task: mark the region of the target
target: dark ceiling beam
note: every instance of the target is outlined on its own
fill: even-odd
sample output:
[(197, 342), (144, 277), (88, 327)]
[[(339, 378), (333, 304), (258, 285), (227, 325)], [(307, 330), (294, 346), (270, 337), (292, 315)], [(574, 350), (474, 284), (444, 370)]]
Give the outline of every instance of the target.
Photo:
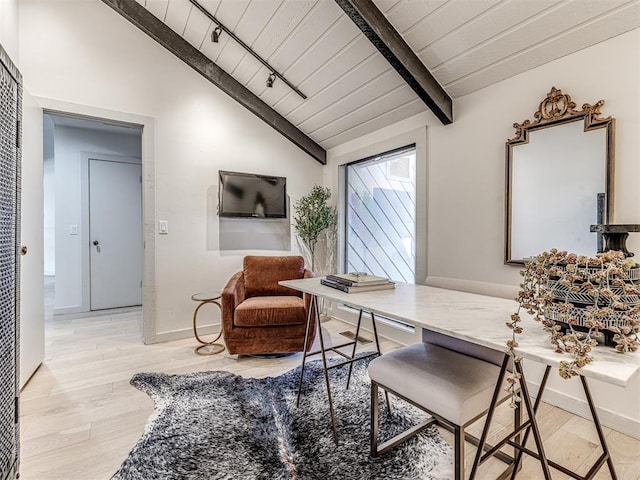
[(326, 150), (314, 141), (221, 68), (171, 29), (135, 0), (101, 0), (176, 56), (258, 117), (322, 164), (326, 166)]
[(453, 103), (450, 97), (387, 19), (371, 0), (335, 0), (336, 2), (406, 82), (441, 121), (445, 125), (453, 123)]

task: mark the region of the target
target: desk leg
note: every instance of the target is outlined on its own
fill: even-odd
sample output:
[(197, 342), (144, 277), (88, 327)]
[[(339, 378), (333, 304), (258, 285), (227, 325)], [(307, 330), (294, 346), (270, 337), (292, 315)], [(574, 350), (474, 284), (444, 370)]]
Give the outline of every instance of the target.
[[(375, 315), (372, 311), (370, 314), (371, 315), (372, 325), (378, 356), (382, 355), (380, 347), (378, 334), (377, 331)], [(384, 391), (387, 408), (389, 414), (391, 414), (391, 407), (389, 395), (387, 390)]]
[[(606, 457), (607, 464), (610, 472), (611, 477), (613, 480), (617, 480), (617, 476), (615, 472), (614, 466), (602, 429), (591, 395), (586, 378), (581, 375), (580, 377), (585, 395), (587, 400), (594, 423), (600, 442), (603, 453)], [(594, 474), (599, 470), (599, 466), (596, 464), (592, 469)], [(585, 478), (592, 478), (588, 476)], [(591, 474), (590, 471), (587, 475)]]
[(373, 312), (371, 312), (371, 316), (372, 324), (376, 346), (377, 351), (378, 355), (381, 355), (381, 352), (377, 330), (375, 316)]
[[(486, 415), (485, 424), (478, 444), (475, 458), (470, 475), (470, 480), (474, 479), (477, 472), (477, 469), (480, 464), (482, 453), (483, 453), (489, 429), (495, 409), (497, 405), (503, 382), (506, 372), (510, 356), (505, 354), (498, 377), (490, 405)], [(461, 440), (458, 435), (457, 438), (462, 442), (466, 441), (463, 435)]]
[[(309, 350), (308, 345), (312, 315), (314, 315), (314, 307), (317, 303), (316, 296), (311, 296), (310, 306), (307, 318), (305, 333), (304, 345), (303, 352), (303, 356), (299, 380), (299, 384), (297, 396), (296, 407), (298, 407), (300, 402), (301, 393), (303, 382), (303, 378), (305, 367), (308, 350)], [(321, 330), (318, 317), (318, 322), (316, 326), (319, 330)]]
[(325, 345), (321, 327), (317, 301), (317, 297), (314, 297), (314, 306), (316, 310), (316, 319), (319, 325), (318, 332), (320, 340), (321, 352), (325, 380), (327, 391), (332, 424), (334, 443), (338, 444), (338, 438), (335, 412), (333, 404), (327, 362)]
[[(533, 408), (522, 366), (522, 362), (514, 362), (515, 370), (520, 376), (520, 386), (522, 394), (521, 396), (526, 408), (530, 423), (530, 428), (533, 434), (537, 449), (539, 454), (539, 458), (543, 472), (545, 480), (550, 480), (551, 476), (548, 462), (545, 453), (540, 433), (538, 427), (534, 408)], [(518, 471), (514, 467), (514, 472)]]
[[(355, 335), (354, 341), (351, 358), (353, 359), (355, 357), (358, 339), (363, 311), (364, 310), (360, 309), (359, 314)], [(346, 389), (348, 389), (350, 384), (350, 380), (352, 372), (353, 363), (350, 363), (349, 366), (348, 378), (347, 380)]]
[[(542, 396), (546, 386), (551, 367), (547, 366), (543, 375), (535, 402), (533, 408), (534, 415), (536, 415), (538, 409), (541, 402)], [(511, 476), (511, 480), (515, 479), (521, 460), (523, 451), (518, 449), (515, 457), (514, 464), (514, 468)], [(524, 447), (528, 440), (531, 429), (529, 426), (525, 431), (522, 442), (517, 441), (517, 443)]]
[(311, 304), (307, 321), (305, 336), (305, 341), (299, 383), (296, 406), (299, 406), (303, 381), (303, 377), (308, 351), (307, 345), (310, 329), (312, 315), (315, 316), (320, 343), (324, 374), (328, 397), (332, 424), (334, 442), (338, 444), (338, 439), (335, 412), (332, 399), (330, 383), (328, 373), (328, 369), (324, 339), (320, 322), (320, 315), (318, 305), (318, 297), (314, 295), (311, 298)]
[[(334, 442), (338, 443), (337, 425), (335, 411), (331, 391), (330, 381), (328, 372), (330, 368), (337, 368), (349, 362), (349, 374), (347, 382), (347, 388), (349, 386), (357, 343), (362, 317), (362, 310), (360, 310), (356, 332), (356, 337), (353, 343), (353, 349), (351, 358), (336, 350), (339, 346), (332, 347), (328, 348), (348, 358), (348, 362), (333, 365), (329, 367), (327, 360), (325, 343), (323, 333), (320, 324), (320, 315), (318, 305), (318, 296), (313, 295), (311, 299), (312, 303), (307, 320), (305, 335), (305, 344), (299, 380), (296, 405), (299, 406), (303, 381), (304, 371), (307, 357), (321, 352), (323, 365), (324, 374), (331, 417)], [(311, 322), (312, 314), (315, 316), (320, 343), (320, 351), (309, 353), (307, 345)], [(380, 347), (374, 313), (371, 314), (376, 347), (376, 352), (365, 356), (363, 358), (375, 355), (381, 355)], [(389, 411), (391, 411), (389, 400), (388, 392), (385, 391), (386, 398)], [(340, 346), (347, 346), (352, 343), (348, 343)]]
[[(477, 450), (471, 473), (470, 480), (474, 479), (479, 465), (492, 456), (497, 456), (502, 445), (508, 443), (518, 450), (509, 467), (499, 478), (503, 478), (509, 474), (512, 480), (516, 477), (519, 467), (522, 451), (533, 456), (540, 461), (545, 480), (551, 480), (549, 465), (553, 462), (548, 461), (545, 455), (541, 438), (535, 415), (540, 402), (540, 392), (536, 401), (535, 407), (532, 406), (521, 362), (514, 362), (515, 371), (520, 377), (521, 401), (525, 405), (529, 419), (525, 423), (521, 423), (521, 404), (517, 408), (518, 412), (514, 412), (514, 430), (501, 441), (491, 448), (483, 458), (482, 454), (485, 449), (486, 439), (495, 409), (497, 405), (504, 378), (506, 374), (510, 356), (505, 354), (490, 405), (486, 415), (485, 423), (480, 440), (477, 446)], [(533, 433), (538, 453), (533, 452), (524, 447), (530, 430)], [(549, 371), (549, 366), (546, 371), (540, 388), (544, 390)], [(520, 433), (524, 428), (525, 432), (522, 443), (518, 442)], [(517, 437), (515, 443), (509, 439), (513, 436)]]
[[(580, 480), (589, 480), (593, 479), (605, 462), (607, 463), (612, 480), (617, 480), (613, 462), (605, 439), (587, 382), (586, 377), (580, 376), (583, 388), (586, 398), (599, 439), (603, 453), (594, 463), (590, 469), (584, 476), (580, 475), (565, 467), (557, 463), (550, 460), (547, 461), (548, 465), (570, 477)], [(547, 365), (540, 387), (533, 410), (535, 416), (545, 388), (549, 372), (551, 367)], [(523, 442), (518, 446), (522, 449), (515, 460), (517, 465), (523, 452), (531, 455), (530, 451), (524, 449), (529, 433), (529, 429), (535, 427), (532, 421), (531, 427), (526, 430), (524, 435)], [(516, 475), (512, 475), (511, 479), (513, 480)], [(542, 458), (542, 451), (540, 457)]]

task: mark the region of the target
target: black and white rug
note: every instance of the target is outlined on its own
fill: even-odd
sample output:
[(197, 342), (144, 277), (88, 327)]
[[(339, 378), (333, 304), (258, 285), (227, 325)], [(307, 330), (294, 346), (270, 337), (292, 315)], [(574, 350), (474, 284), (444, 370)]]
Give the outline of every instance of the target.
[[(155, 410), (143, 434), (112, 480), (179, 480), (212, 479), (243, 480), (407, 480), (411, 479), (440, 480), (452, 478), (452, 451), (433, 427), (383, 455), (375, 458), (370, 457), (369, 425), (370, 385), (365, 361), (356, 362), (349, 390), (345, 390), (348, 366), (330, 370), (332, 391), (338, 420), (339, 444), (335, 445), (332, 436), (331, 423), (321, 362), (316, 361), (307, 363), (302, 401), (298, 408), (295, 404), (299, 367), (277, 377), (254, 379), (219, 371), (179, 375), (144, 373), (135, 375), (131, 381), (133, 385), (151, 396), (155, 403)], [(387, 416), (385, 408), (381, 408), (381, 435), (386, 438), (415, 424), (422, 418), (422, 413), (394, 399), (392, 416)]]

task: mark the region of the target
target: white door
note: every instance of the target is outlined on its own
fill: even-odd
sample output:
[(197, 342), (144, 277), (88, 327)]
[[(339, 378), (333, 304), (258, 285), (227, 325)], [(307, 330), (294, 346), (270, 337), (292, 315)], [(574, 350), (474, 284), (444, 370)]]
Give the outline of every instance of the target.
[(138, 305), (142, 304), (142, 222), (141, 165), (138, 164), (89, 159), (89, 191), (90, 267), (90, 309), (96, 310)]
[(43, 279), (43, 139), (43, 110), (27, 92), (23, 90), (23, 122), (21, 197), (21, 244), (26, 247), (26, 254), (21, 258), (20, 303), (20, 388), (22, 388), (42, 362), (44, 357), (44, 302)]

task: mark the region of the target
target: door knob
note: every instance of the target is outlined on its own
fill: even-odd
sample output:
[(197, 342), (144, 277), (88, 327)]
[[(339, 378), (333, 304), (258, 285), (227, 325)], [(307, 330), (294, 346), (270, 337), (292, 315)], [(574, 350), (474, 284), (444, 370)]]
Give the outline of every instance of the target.
[(26, 255), (28, 251), (28, 249), (26, 245), (21, 245), (19, 249), (20, 256), (21, 255)]
[(99, 241), (98, 240), (94, 240), (93, 243), (94, 246), (98, 246), (99, 245)]

